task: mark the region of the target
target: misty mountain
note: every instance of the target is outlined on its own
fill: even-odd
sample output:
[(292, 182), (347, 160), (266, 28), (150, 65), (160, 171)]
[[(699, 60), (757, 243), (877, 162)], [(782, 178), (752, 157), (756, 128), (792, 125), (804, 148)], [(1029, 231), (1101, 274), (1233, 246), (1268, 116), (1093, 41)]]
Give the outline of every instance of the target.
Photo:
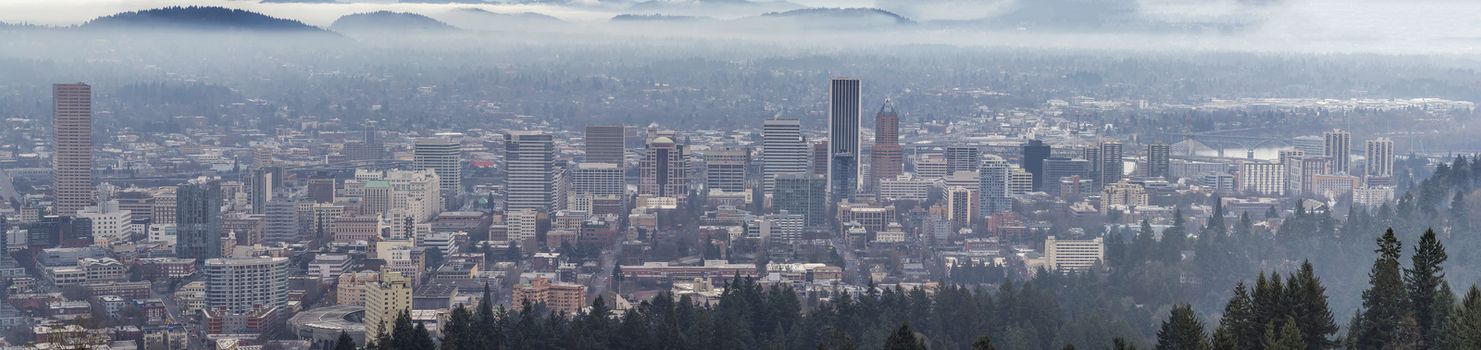
[(804, 6), (795, 3), (784, 1), (717, 0), (653, 0), (635, 4), (624, 11), (630, 13), (720, 17), (753, 16), (771, 12), (781, 12), (804, 8)]
[(762, 14), (761, 17), (772, 18), (788, 18), (812, 20), (849, 20), (893, 22), (895, 24), (914, 24), (913, 20), (889, 11), (875, 8), (809, 8), (778, 12)]
[(334, 31), (343, 32), (428, 32), (450, 31), (458, 29), (437, 19), (414, 13), (383, 11), (365, 13), (359, 13), (342, 16), (334, 21), (329, 28)]
[(615, 22), (657, 23), (685, 23), (708, 22), (715, 21), (713, 17), (697, 16), (667, 15), (659, 14), (622, 14), (613, 17), (610, 21)]
[(546, 29), (557, 29), (568, 23), (555, 17), (539, 13), (530, 12), (512, 13), (497, 13), (477, 8), (457, 8), (436, 16), (436, 18), (459, 28), (483, 30), (500, 30), (523, 31)]
[(127, 12), (101, 17), (82, 24), (80, 28), (93, 29), (181, 29), (204, 30), (248, 31), (294, 32), (323, 33), (322, 29), (294, 20), (277, 18), (250, 11), (217, 7), (173, 7)]

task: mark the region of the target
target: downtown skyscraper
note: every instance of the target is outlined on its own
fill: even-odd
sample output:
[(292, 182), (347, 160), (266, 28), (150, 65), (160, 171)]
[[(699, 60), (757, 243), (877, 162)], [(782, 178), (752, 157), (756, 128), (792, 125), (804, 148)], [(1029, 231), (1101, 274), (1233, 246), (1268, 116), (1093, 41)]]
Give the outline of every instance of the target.
[(859, 80), (847, 78), (835, 78), (830, 81), (829, 93), (828, 146), (828, 155), (827, 179), (829, 187), (829, 203), (836, 203), (840, 200), (854, 198), (859, 186), (860, 122), (861, 100), (861, 85)]
[(1146, 162), (1147, 168), (1144, 174), (1148, 177), (1168, 177), (1170, 170), (1170, 146), (1166, 144), (1158, 143), (1146, 145)]
[(221, 229), (222, 217), (221, 208), (223, 199), (220, 181), (213, 178), (199, 177), (177, 186), (175, 199), (176, 255), (182, 258), (190, 258), (199, 260), (217, 258), (222, 256), (221, 242), (222, 238)]
[(1330, 173), (1346, 173), (1350, 172), (1351, 162), (1351, 134), (1345, 130), (1337, 129), (1325, 133), (1325, 156), (1330, 158)]
[(870, 183), (876, 186), (881, 179), (893, 179), (903, 173), (903, 150), (899, 140), (899, 116), (890, 100), (886, 100), (876, 115), (875, 134), (875, 142), (872, 148), (870, 167), (871, 172)]
[(537, 131), (511, 131), (506, 135), (505, 158), (506, 184), (506, 210), (510, 211), (522, 209), (527, 209), (543, 212), (549, 212), (555, 209), (556, 200), (555, 149), (551, 135)]
[[(414, 157), (413, 170), (432, 170), (436, 172), (440, 181), (440, 190), (443, 197), (455, 197), (461, 192), (461, 167), (460, 163), (461, 151), (461, 144), (455, 141), (441, 138), (417, 140), (414, 145)], [(445, 207), (441, 202), (438, 209)]]
[(1394, 143), (1391, 139), (1380, 137), (1375, 139), (1367, 141), (1365, 146), (1366, 166), (1366, 174), (1370, 177), (1389, 177), (1393, 176), (1394, 166)]
[(676, 144), (672, 137), (660, 136), (649, 140), (644, 157), (640, 165), (640, 179), (638, 191), (639, 195), (649, 195), (659, 197), (672, 197), (682, 203), (688, 195), (688, 159), (686, 155), (684, 146)]
[(63, 216), (71, 216), (93, 202), (92, 167), (92, 118), (91, 89), (89, 85), (83, 83), (53, 84), (54, 144), (53, 168), (55, 199), (55, 214)]
[[(1045, 191), (1044, 186), (1046, 180), (1044, 170), (1044, 161), (1051, 156), (1051, 146), (1040, 140), (1035, 139), (1029, 141), (1022, 146), (1022, 160), (1023, 168), (1032, 175), (1033, 190), (1038, 191)], [(1049, 179), (1049, 185), (1058, 186), (1058, 179)]]
[(770, 192), (775, 188), (776, 178), (781, 175), (795, 173), (805, 173), (809, 172), (808, 145), (802, 137), (800, 129), (800, 121), (795, 119), (777, 119), (764, 120), (762, 134), (762, 163), (763, 185), (765, 191)]
[(601, 125), (590, 125), (585, 128), (585, 163), (610, 163), (622, 167), (624, 160), (625, 142), (625, 127), (620, 125), (605, 126)]

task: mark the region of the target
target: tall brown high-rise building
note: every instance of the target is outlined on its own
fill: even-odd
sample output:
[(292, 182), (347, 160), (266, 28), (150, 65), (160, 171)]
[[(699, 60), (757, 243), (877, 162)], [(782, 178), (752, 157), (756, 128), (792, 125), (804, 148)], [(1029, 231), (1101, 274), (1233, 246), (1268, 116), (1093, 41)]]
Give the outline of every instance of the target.
[(895, 178), (903, 173), (903, 151), (899, 141), (899, 133), (898, 128), (899, 118), (891, 101), (887, 100), (876, 115), (875, 136), (875, 142), (872, 149), (871, 162), (871, 188), (882, 179), (891, 179)]
[(53, 162), (55, 201), (55, 213), (64, 216), (71, 216), (94, 201), (91, 169), (92, 161), (91, 119), (92, 115), (90, 86), (82, 83), (53, 85), (54, 108), (54, 149)]

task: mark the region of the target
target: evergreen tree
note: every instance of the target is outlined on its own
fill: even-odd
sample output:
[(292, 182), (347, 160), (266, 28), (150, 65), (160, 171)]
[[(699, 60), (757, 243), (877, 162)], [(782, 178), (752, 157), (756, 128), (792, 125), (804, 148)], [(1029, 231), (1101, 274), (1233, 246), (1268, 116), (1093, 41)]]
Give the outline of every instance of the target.
[(1257, 327), (1254, 322), (1254, 311), (1251, 299), (1243, 282), (1238, 282), (1234, 290), (1234, 294), (1227, 303), (1218, 328), (1215, 335), (1215, 343), (1216, 347), (1227, 349), (1252, 349), (1257, 345), (1257, 341), (1253, 337), (1253, 332)]
[[(1408, 286), (1408, 295), (1414, 314), (1414, 318), (1420, 334), (1421, 339), (1432, 341), (1438, 337), (1435, 325), (1437, 315), (1443, 315), (1443, 308), (1448, 308), (1452, 306), (1436, 304), (1437, 295), (1445, 276), (1442, 264), (1449, 258), (1443, 246), (1438, 240), (1433, 230), (1426, 230), (1415, 249), (1411, 268), (1405, 270), (1405, 280)], [(1426, 344), (1421, 344), (1421, 349), (1431, 348)]]
[(1363, 309), (1359, 322), (1360, 328), (1353, 329), (1357, 336), (1353, 346), (1364, 349), (1380, 349), (1399, 344), (1401, 340), (1401, 328), (1406, 321), (1412, 321), (1413, 316), (1410, 309), (1399, 262), (1402, 246), (1391, 228), (1377, 240), (1377, 250), (1378, 256), (1369, 275), (1370, 280), (1369, 287), (1362, 295)]
[(1115, 337), (1113, 340), (1112, 350), (1137, 350), (1136, 346), (1131, 344), (1123, 338), (1119, 337)]
[(433, 350), (437, 348), (428, 330), (422, 322), (417, 322), (412, 334), (412, 338), (407, 342), (410, 347), (409, 350)]
[(1187, 236), (1184, 227), (1184, 218), (1179, 208), (1174, 210), (1173, 224), (1162, 231), (1161, 241), (1159, 243), (1159, 260), (1170, 263), (1180, 262), (1182, 259), (1182, 252), (1186, 245)]
[(1305, 349), (1311, 350), (1328, 349), (1336, 346), (1336, 342), (1330, 339), (1338, 330), (1333, 314), (1330, 310), (1326, 293), (1326, 289), (1316, 275), (1310, 261), (1304, 261), (1299, 271), (1290, 278), (1286, 287), (1289, 292), (1290, 300), (1289, 311), (1296, 321), (1296, 325), (1303, 338)]
[(922, 340), (918, 339), (915, 334), (911, 329), (908, 324), (903, 324), (893, 332), (885, 341), (883, 350), (926, 350), (927, 348)]
[(335, 343), (333, 350), (356, 350), (356, 345), (353, 339), (350, 335), (343, 331), (342, 330), (339, 336)]
[(1157, 333), (1157, 350), (1207, 350), (1209, 346), (1204, 328), (1201, 322), (1194, 313), (1190, 305), (1184, 304), (1173, 307), (1169, 319), (1163, 322), (1160, 329)]
[(1295, 318), (1287, 318), (1284, 328), (1283, 326), (1278, 333), (1273, 323), (1267, 324), (1264, 339), (1264, 350), (1301, 350), (1306, 349), (1306, 346), (1294, 319)]
[(989, 336), (985, 335), (978, 338), (972, 345), (972, 350), (996, 350), (991, 341)]
[(1481, 349), (1481, 290), (1473, 284), (1469, 289), (1459, 305), (1453, 310), (1453, 316), (1447, 320), (1445, 348), (1452, 349)]

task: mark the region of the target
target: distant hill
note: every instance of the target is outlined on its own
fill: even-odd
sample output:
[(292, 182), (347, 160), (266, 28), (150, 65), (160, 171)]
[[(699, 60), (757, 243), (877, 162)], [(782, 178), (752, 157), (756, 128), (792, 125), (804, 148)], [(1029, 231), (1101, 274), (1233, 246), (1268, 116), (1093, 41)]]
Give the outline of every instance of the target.
[(624, 14), (615, 16), (610, 20), (614, 22), (691, 22), (712, 21), (714, 18), (699, 16), (685, 16), (673, 15), (651, 14)]
[(568, 23), (556, 17), (532, 12), (510, 13), (497, 13), (477, 8), (458, 8), (446, 12), (435, 17), (459, 28), (485, 30), (508, 30), (523, 31), (535, 29), (560, 29)]
[(287, 32), (324, 33), (322, 29), (294, 20), (277, 18), (250, 11), (217, 7), (191, 7), (173, 7), (127, 12), (101, 17), (84, 23), (81, 27), (88, 29), (112, 29), (125, 28), (148, 29), (178, 29)]
[(913, 20), (889, 11), (875, 8), (809, 8), (778, 12), (767, 13), (759, 16), (765, 18), (787, 18), (810, 19), (856, 20), (864, 20), (892, 22), (896, 24), (915, 24)]
[(770, 1), (762, 2), (746, 0), (652, 0), (631, 5), (625, 12), (630, 13), (696, 16), (729, 17), (752, 16), (770, 12), (778, 12), (794, 10), (803, 8), (803, 6), (785, 1)]
[(384, 11), (360, 13), (343, 16), (334, 21), (329, 28), (338, 32), (428, 32), (457, 30), (457, 28), (435, 19), (423, 15), (412, 13)]

